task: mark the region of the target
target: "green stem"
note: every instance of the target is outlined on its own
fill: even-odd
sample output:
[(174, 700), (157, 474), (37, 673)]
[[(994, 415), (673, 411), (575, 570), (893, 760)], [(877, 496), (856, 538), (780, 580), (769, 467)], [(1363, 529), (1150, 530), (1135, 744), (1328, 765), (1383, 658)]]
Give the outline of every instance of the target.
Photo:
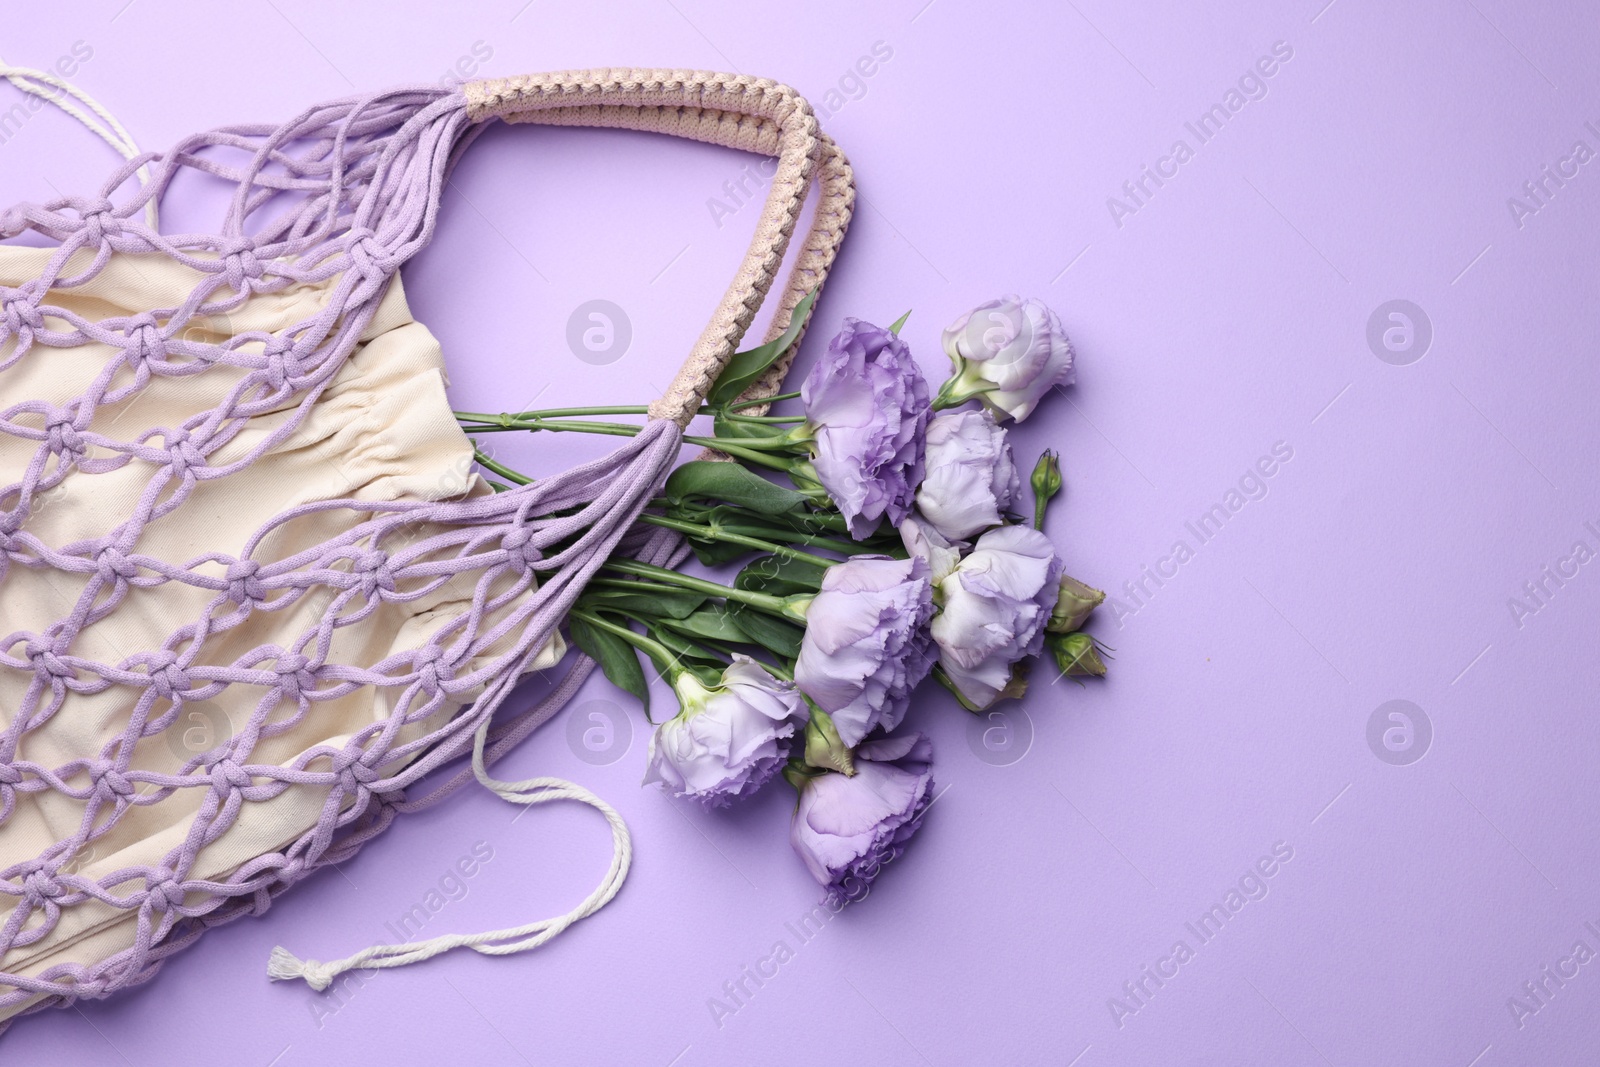
[(723, 530), (713, 526), (694, 523), (662, 516), (641, 514), (640, 521), (678, 531), (702, 540), (717, 540), (758, 550), (780, 554), (825, 568), (833, 566), (838, 561), (798, 550), (789, 546)]
[(802, 395), (798, 390), (762, 398), (759, 398), (738, 402), (728, 406), (728, 411), (733, 411), (748, 407), (773, 403), (779, 401), (798, 398)]
[(732, 587), (637, 561), (613, 559), (605, 564), (604, 568), (625, 574), (647, 578), (740, 603), (794, 621), (804, 622), (804, 612), (791, 606), (790, 599)]
[(610, 406), (590, 408), (564, 408), (546, 409), (512, 413), (488, 414), (456, 411), (452, 413), (459, 421), (499, 425), (508, 420), (521, 420), (582, 415), (640, 415), (649, 413), (646, 406)]
[(523, 420), (509, 419), (503, 423), (473, 426), (471, 432), (476, 433), (523, 431), (580, 432), (616, 436), (636, 436), (642, 427), (627, 424), (571, 420), (559, 421), (540, 419)]
[(533, 480), (500, 464), (475, 448), (474, 453), (474, 458), (477, 463), (494, 473), (508, 480), (520, 485), (532, 484)]
[(581, 620), (596, 628), (613, 634), (645, 652), (656, 664), (669, 683), (685, 669), (678, 663), (677, 658), (666, 646), (627, 627), (606, 620), (598, 614), (575, 607), (569, 610), (570, 616)]

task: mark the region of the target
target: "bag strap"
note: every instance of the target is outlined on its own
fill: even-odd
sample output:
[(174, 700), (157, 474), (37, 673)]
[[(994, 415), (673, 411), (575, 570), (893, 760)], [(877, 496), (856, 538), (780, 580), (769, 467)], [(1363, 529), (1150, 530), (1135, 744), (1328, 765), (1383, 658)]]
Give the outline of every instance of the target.
[[(803, 296), (822, 287), (850, 221), (854, 199), (853, 172), (839, 147), (819, 131), (809, 105), (791, 89), (765, 79), (701, 72), (599, 70), (535, 75), (470, 83), (464, 87), (469, 118), (478, 123), (497, 117), (513, 122), (622, 128), (663, 133), (777, 157), (779, 165), (749, 249), (726, 295), (666, 393), (650, 406), (650, 416), (686, 425), (696, 414), (772, 286), (804, 204), (810, 178), (816, 173), (820, 194), (805, 244), (791, 269), (766, 340), (781, 336)], [(275, 980), (301, 979), (321, 991), (346, 971), (403, 967), (463, 946), (488, 955), (514, 954), (542, 945), (571, 925), (604, 907), (618, 892), (631, 864), (632, 842), (621, 816), (601, 799), (575, 783), (546, 777), (507, 782), (488, 776), (487, 767), (566, 702), (588, 674), (588, 666), (576, 666), (551, 697), (501, 726), (492, 737), (486, 716), (473, 735), (473, 765), (407, 808), (425, 807), (473, 777), (503, 799), (523, 806), (572, 799), (596, 808), (606, 819), (612, 834), (613, 860), (599, 885), (581, 904), (559, 917), (471, 935), (447, 935), (399, 945), (376, 945), (334, 962), (300, 958), (279, 946), (269, 955), (268, 976)], [(747, 400), (774, 395), (799, 344), (798, 340), (744, 395)], [(515, 681), (509, 674), (478, 703), (498, 704)]]
[[(818, 175), (820, 195), (807, 241), (791, 272), (767, 339), (781, 335), (801, 297), (823, 285), (850, 219), (854, 200), (853, 176), (847, 160), (834, 142), (820, 132), (809, 104), (791, 88), (768, 79), (701, 71), (599, 69), (525, 75), (471, 82), (463, 87), (470, 119), (619, 128), (656, 132), (776, 157), (779, 163), (749, 248), (729, 288), (665, 394), (651, 405), (650, 415), (687, 426), (736, 349), (775, 279), (803, 207), (811, 176)], [(799, 342), (747, 395), (771, 395)]]

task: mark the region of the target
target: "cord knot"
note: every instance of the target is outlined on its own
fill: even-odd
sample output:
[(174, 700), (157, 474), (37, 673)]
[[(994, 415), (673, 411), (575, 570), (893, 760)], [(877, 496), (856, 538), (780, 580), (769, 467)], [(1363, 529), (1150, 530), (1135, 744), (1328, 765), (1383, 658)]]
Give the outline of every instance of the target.
[(182, 477), (191, 470), (197, 468), (205, 468), (207, 459), (194, 444), (186, 430), (168, 438), (167, 451), (168, 457), (167, 464), (176, 476)]
[(365, 790), (368, 785), (379, 778), (379, 773), (363, 762), (364, 752), (360, 750), (342, 752), (334, 761), (333, 770), (337, 776), (339, 788), (346, 794), (356, 794)]
[(154, 316), (144, 313), (129, 320), (123, 331), (128, 340), (123, 347), (123, 358), (126, 365), (137, 373), (146, 368), (152, 363), (164, 361), (167, 354), (166, 338), (156, 323)]
[(290, 699), (298, 699), (304, 691), (312, 689), (316, 686), (316, 677), (309, 667), (309, 660), (304, 656), (297, 653), (288, 653), (279, 657), (275, 665), (275, 671), (278, 677), (277, 687), (282, 694)]
[(263, 266), (255, 254), (255, 245), (253, 239), (239, 234), (226, 239), (218, 251), (223, 263), (223, 274), (230, 288), (242, 293), (254, 288), (251, 283), (263, 275)]
[(371, 229), (362, 228), (349, 231), (347, 250), (351, 263), (351, 269), (368, 281), (385, 279), (393, 270), (395, 261), (390, 251), (379, 242), (375, 233)]
[(240, 764), (229, 758), (223, 758), (210, 766), (209, 775), (212, 790), (220, 797), (225, 797), (233, 791), (251, 787), (254, 781)]
[(108, 545), (96, 555), (97, 572), (104, 582), (131, 579), (137, 575), (138, 567), (114, 545)]
[(192, 679), (177, 663), (177, 658), (171, 651), (163, 650), (150, 657), (148, 664), (148, 671), (152, 686), (161, 698), (170, 700), (175, 693), (179, 694), (188, 692), (192, 687)]
[(43, 317), (38, 306), (39, 297), (32, 287), (25, 286), (20, 288), (0, 287), (0, 317), (9, 335), (32, 339), (32, 335), (43, 328)]
[(90, 767), (90, 774), (96, 792), (115, 798), (131, 796), (134, 791), (133, 783), (109, 761), (100, 761)]
[(370, 549), (362, 552), (355, 556), (352, 562), (354, 572), (359, 578), (362, 595), (370, 600), (379, 589), (387, 592), (395, 592), (396, 585), (388, 554), (379, 549)]
[(77, 412), (72, 408), (52, 408), (45, 415), (46, 447), (50, 453), (58, 455), (64, 459), (71, 458), (75, 459), (83, 454), (86, 447), (75, 424)]
[(443, 657), (443, 648), (436, 644), (430, 644), (417, 650), (414, 656), (414, 668), (418, 674), (418, 679), (427, 694), (436, 695), (440, 690), (442, 681), (449, 681), (453, 676), (453, 668)]
[(168, 911), (182, 906), (185, 900), (186, 892), (174, 873), (167, 868), (157, 868), (150, 871), (146, 878), (146, 904), (156, 911)]
[(40, 867), (33, 870), (26, 875), (23, 882), (23, 889), (28, 898), (35, 904), (47, 900), (56, 900), (65, 895), (66, 889), (44, 868)]
[(31, 664), (35, 675), (45, 680), (56, 679), (76, 679), (76, 671), (62, 659), (62, 650), (58, 650), (53, 642), (48, 643), (37, 637), (29, 637), (25, 643), (24, 651)]
[(242, 606), (252, 606), (261, 602), (266, 598), (267, 591), (263, 583), (256, 577), (260, 569), (260, 562), (250, 559), (239, 559), (229, 563), (224, 577), (228, 584), (228, 598)]
[(265, 353), (266, 361), (265, 376), (266, 384), (275, 391), (281, 390), (287, 387), (293, 388), (297, 381), (305, 376), (306, 369), (293, 343), (283, 338), (275, 337), (268, 343)]
[(83, 231), (87, 236), (90, 244), (97, 246), (105, 244), (111, 235), (120, 235), (123, 231), (123, 220), (114, 213), (114, 205), (108, 200), (103, 198), (80, 213)]
[(524, 574), (544, 558), (539, 546), (534, 542), (532, 533), (525, 525), (515, 525), (502, 537), (501, 546), (507, 553), (507, 563), (520, 575)]

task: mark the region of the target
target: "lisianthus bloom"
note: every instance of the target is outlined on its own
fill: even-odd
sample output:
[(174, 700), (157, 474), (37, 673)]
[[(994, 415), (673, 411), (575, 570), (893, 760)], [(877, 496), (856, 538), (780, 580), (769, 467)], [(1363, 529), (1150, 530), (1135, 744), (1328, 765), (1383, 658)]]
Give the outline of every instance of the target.
[(1003, 513), (1014, 504), (1020, 491), (1020, 479), (1005, 431), (987, 410), (965, 410), (941, 413), (929, 421), (925, 457), (926, 475), (916, 494), (917, 508), (944, 537), (954, 540), (966, 539), (1003, 521)]
[(834, 565), (823, 574), (820, 590), (806, 609), (806, 624), (794, 677), (800, 689), (831, 717), (844, 746), (853, 747), (876, 728), (893, 729), (905, 715), (912, 689), (925, 677), (933, 662), (927, 622), (933, 611), (928, 562), (916, 557), (904, 560), (863, 554)]
[(801, 392), (817, 480), (848, 520), (854, 538), (869, 537), (884, 516), (897, 525), (911, 509), (916, 484), (922, 480), (924, 437), (930, 413), (928, 387), (905, 342), (889, 331), (850, 317), (803, 383)]
[(932, 797), (932, 743), (919, 733), (868, 741), (854, 749), (855, 775), (849, 777), (833, 771), (789, 776), (800, 792), (791, 827), (791, 844), (816, 881), (844, 899), (858, 899), (886, 864), (898, 857), (919, 826)]
[(942, 335), (943, 348), (954, 364), (954, 373), (940, 392), (941, 407), (977, 396), (997, 414), (1021, 421), (1030, 415), (1041, 398), (1056, 386), (1074, 382), (1073, 352), (1058, 316), (1038, 299), (1008, 296), (982, 304), (959, 318)]
[(686, 671), (673, 681), (682, 709), (676, 717), (660, 725), (652, 736), (645, 783), (660, 782), (676, 796), (693, 798), (709, 806), (719, 806), (754, 791), (770, 779), (786, 761), (797, 729), (807, 717), (802, 697), (793, 683), (776, 678), (749, 656), (736, 655), (716, 687), (708, 687)]
[(924, 559), (929, 564), (929, 577), (935, 586), (953, 571), (960, 561), (962, 552), (970, 547), (966, 542), (949, 540), (924, 517), (914, 513), (899, 524), (898, 528), (903, 545), (911, 557)]
[(972, 710), (980, 710), (1005, 697), (1021, 695), (1022, 681), (1015, 669), (1018, 662), (1041, 651), (1046, 626), (1059, 596), (1061, 565), (1047, 536), (1028, 526), (1006, 526), (989, 531), (977, 540), (972, 551), (938, 586), (943, 606), (930, 627), (939, 651), (939, 667), (961, 701)]

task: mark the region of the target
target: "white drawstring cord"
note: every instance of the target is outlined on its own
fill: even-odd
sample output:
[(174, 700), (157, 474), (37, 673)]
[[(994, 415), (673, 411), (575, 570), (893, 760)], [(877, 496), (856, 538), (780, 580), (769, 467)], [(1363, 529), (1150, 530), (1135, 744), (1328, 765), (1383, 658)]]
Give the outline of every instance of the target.
[[(40, 98), (54, 105), (98, 136), (126, 159), (133, 159), (141, 153), (131, 135), (110, 112), (90, 95), (51, 73), (30, 68), (11, 66), (0, 58), (0, 75), (21, 91)], [(146, 220), (152, 230), (158, 230), (159, 215), (156, 203), (154, 198), (146, 204)], [(69, 100), (67, 96), (74, 98), (104, 121), (102, 125)], [(147, 164), (137, 170), (141, 183), (147, 183), (151, 177)], [(52, 93), (38, 83), (58, 90)]]
[(303, 979), (315, 990), (324, 990), (340, 974), (356, 968), (375, 969), (405, 966), (462, 946), (487, 955), (507, 955), (535, 948), (554, 938), (569, 926), (599, 910), (617, 894), (631, 865), (631, 839), (625, 823), (616, 811), (593, 793), (570, 781), (545, 776), (512, 783), (489, 777), (484, 764), (484, 747), (489, 725), (487, 719), (476, 732), (473, 755), (473, 771), (479, 782), (510, 803), (530, 805), (559, 800), (576, 800), (599, 809), (611, 827), (614, 851), (610, 868), (596, 890), (573, 910), (557, 918), (538, 921), (518, 927), (470, 935), (448, 935), (400, 945), (376, 945), (340, 960), (327, 962), (298, 958), (280, 946), (273, 949), (268, 962), (268, 977), (275, 980)]

